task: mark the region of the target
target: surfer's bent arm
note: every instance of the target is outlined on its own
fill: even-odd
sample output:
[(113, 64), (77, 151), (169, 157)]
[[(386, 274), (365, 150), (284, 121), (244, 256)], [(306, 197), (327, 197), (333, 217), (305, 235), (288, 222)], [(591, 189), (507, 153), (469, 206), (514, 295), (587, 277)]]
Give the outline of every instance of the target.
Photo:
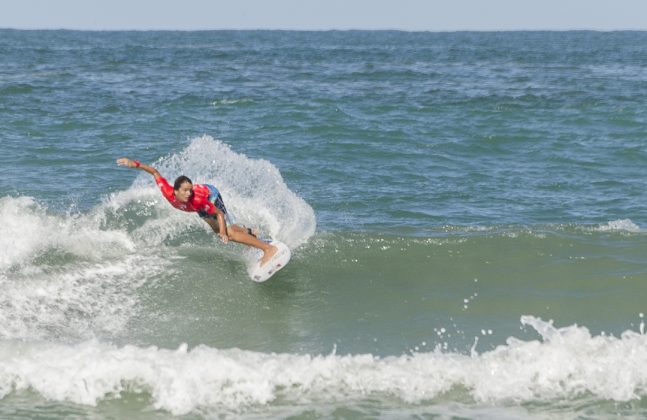
[(216, 208), (216, 215), (218, 223), (219, 230), (219, 234), (224, 243), (227, 243), (229, 238), (228, 239), (228, 234), (224, 216), (224, 214), (221, 210)]
[(225, 221), (224, 213), (220, 210), (216, 208), (215, 214), (212, 216), (215, 216), (215, 220), (213, 217), (206, 217), (202, 219), (209, 224), (213, 231), (219, 235), (221, 239), (224, 243), (228, 243), (229, 237)]
[(161, 179), (161, 174), (154, 168), (148, 165), (144, 164), (137, 160), (133, 160), (126, 158), (121, 158), (117, 160), (117, 164), (122, 166), (126, 166), (130, 168), (135, 168), (143, 170), (155, 177), (156, 182), (160, 177)]

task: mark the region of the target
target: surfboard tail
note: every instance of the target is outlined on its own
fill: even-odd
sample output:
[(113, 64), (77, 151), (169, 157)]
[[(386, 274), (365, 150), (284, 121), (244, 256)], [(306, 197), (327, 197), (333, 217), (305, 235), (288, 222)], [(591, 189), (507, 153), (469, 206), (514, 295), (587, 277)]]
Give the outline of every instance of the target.
[(287, 265), (291, 258), (291, 251), (285, 244), (279, 241), (273, 240), (270, 243), (279, 249), (276, 253), (269, 261), (262, 265), (261, 266), (260, 261), (256, 262), (248, 273), (252, 280), (258, 282), (263, 282), (267, 280)]

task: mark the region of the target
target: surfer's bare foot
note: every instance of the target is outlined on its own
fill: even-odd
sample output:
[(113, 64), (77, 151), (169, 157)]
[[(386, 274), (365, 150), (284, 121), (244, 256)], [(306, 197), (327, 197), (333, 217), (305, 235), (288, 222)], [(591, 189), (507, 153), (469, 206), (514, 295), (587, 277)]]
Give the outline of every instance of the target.
[(273, 245), (269, 245), (269, 247), (265, 250), (263, 255), (260, 260), (260, 264), (261, 266), (265, 264), (270, 261), (271, 258), (278, 252), (278, 248), (277, 247)]

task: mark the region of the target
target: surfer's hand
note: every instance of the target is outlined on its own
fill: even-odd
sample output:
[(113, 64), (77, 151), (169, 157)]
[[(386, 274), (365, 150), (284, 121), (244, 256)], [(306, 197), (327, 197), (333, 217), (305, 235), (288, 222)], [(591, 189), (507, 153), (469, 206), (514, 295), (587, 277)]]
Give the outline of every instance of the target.
[(123, 166), (125, 166), (131, 168), (136, 166), (134, 162), (127, 158), (121, 158), (116, 161), (118, 165)]
[(229, 239), (228, 235), (225, 233), (219, 233), (219, 235), (224, 244), (227, 244)]

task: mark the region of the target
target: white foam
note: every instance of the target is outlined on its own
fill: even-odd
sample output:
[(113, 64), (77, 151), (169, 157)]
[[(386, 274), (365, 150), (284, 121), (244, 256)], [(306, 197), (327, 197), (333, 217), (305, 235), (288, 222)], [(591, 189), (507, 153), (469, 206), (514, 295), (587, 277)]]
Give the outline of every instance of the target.
[(609, 221), (607, 224), (601, 225), (594, 229), (597, 231), (605, 232), (612, 231), (624, 231), (628, 232), (637, 233), (642, 231), (640, 227), (634, 223), (629, 219), (621, 219), (619, 220)]
[(26, 263), (42, 254), (44, 251), (54, 249), (60, 252), (73, 254), (79, 257), (91, 259), (105, 259), (117, 255), (122, 255), (134, 250), (134, 244), (125, 232), (117, 230), (100, 230), (93, 221), (86, 217), (65, 215), (58, 216), (47, 214), (46, 209), (30, 197), (1, 197), (0, 202), (0, 273), (18, 265)]
[(122, 229), (100, 229), (100, 222), (95, 216), (98, 211), (83, 215), (60, 215), (48, 214), (47, 209), (29, 197), (2, 197), (0, 201), (0, 328), (0, 338), (40, 339), (59, 337), (69, 339), (86, 338), (105, 333), (114, 334), (122, 330), (130, 318), (136, 315), (137, 299), (135, 291), (147, 278), (165, 267), (167, 262), (153, 254), (138, 251), (137, 243)]
[(454, 389), (462, 389), (466, 397), (480, 404), (498, 405), (558, 401), (565, 402), (581, 397), (593, 397), (601, 400), (626, 401), (647, 396), (647, 371), (639, 368), (647, 362), (647, 336), (629, 331), (618, 338), (607, 336), (591, 336), (586, 328), (575, 326), (559, 328), (533, 317), (522, 317), (522, 323), (536, 328), (543, 336), (543, 341), (524, 341), (512, 338), (494, 350), (470, 356), (439, 351), (381, 358), (371, 355), (311, 355), (260, 353), (236, 349), (220, 350), (201, 345), (188, 351), (185, 345), (176, 350), (129, 346), (121, 347), (90, 341), (73, 346), (48, 343), (5, 343), (0, 348), (0, 397), (14, 390), (31, 388), (49, 399), (95, 405), (101, 399), (116, 398), (122, 391), (151, 394), (155, 408), (167, 410), (176, 415), (199, 411), (244, 410), (273, 403), (290, 404), (354, 401), (363, 398), (399, 399), (403, 404), (419, 404)]
[(0, 276), (0, 282), (3, 292), (0, 296), (0, 338), (39, 339), (59, 338), (72, 339), (87, 338), (105, 334), (113, 335), (122, 331), (130, 319), (138, 314), (138, 297), (135, 291), (145, 282), (147, 277), (163, 269), (166, 263), (160, 258), (152, 256), (145, 257), (134, 255), (119, 261), (112, 261), (105, 263), (89, 263), (77, 264), (64, 270), (56, 269), (29, 270), (18, 274)]

